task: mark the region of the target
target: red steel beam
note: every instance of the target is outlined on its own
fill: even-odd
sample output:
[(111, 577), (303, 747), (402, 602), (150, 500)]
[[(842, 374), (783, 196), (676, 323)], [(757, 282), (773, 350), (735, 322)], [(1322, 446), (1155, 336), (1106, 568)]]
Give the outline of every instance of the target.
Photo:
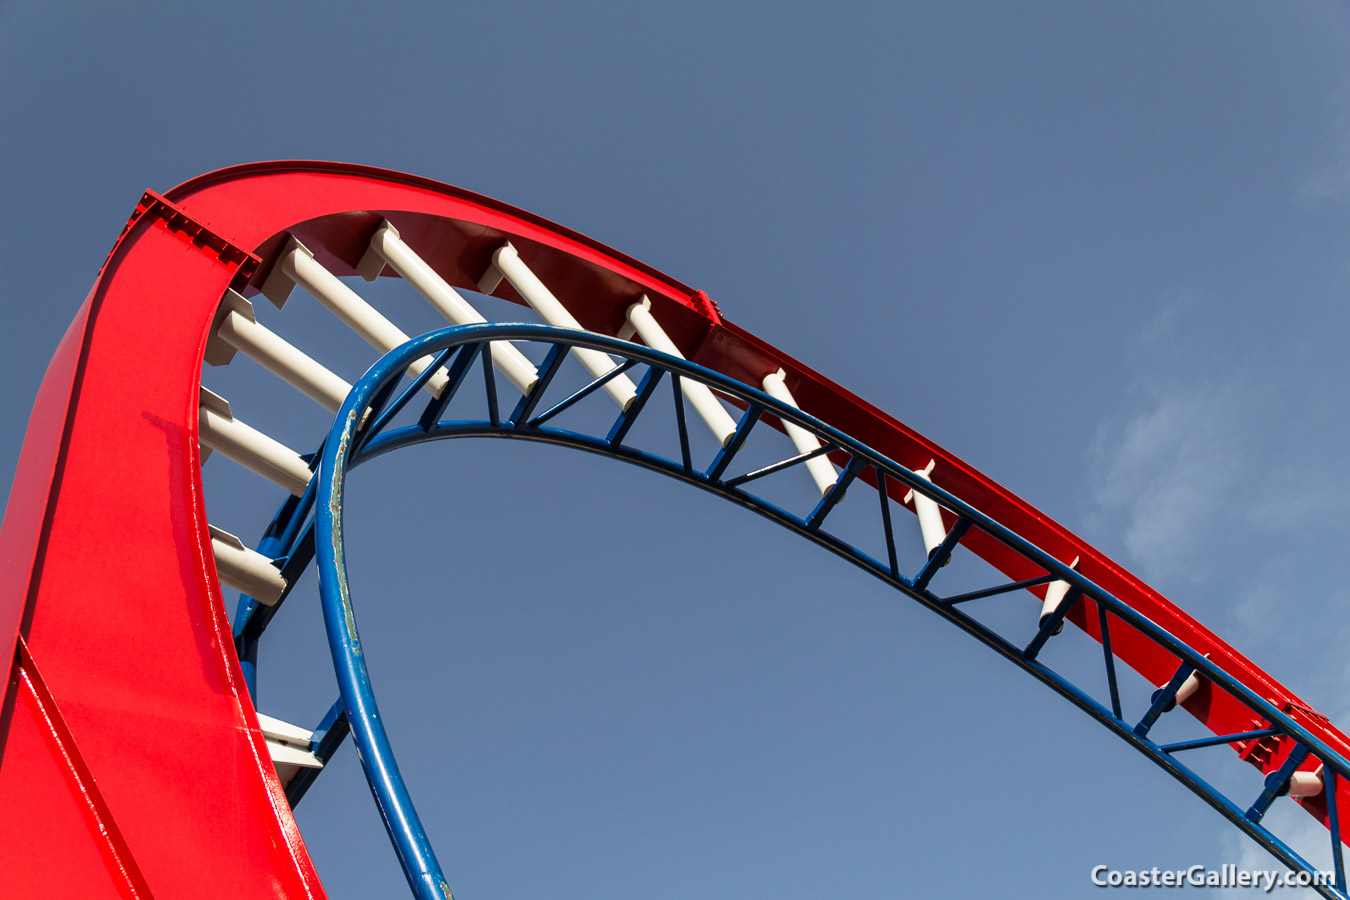
[[(1080, 559), (1080, 572), (1202, 653), (1346, 756), (1350, 741), (1288, 690), (1191, 617), (1079, 538), (956, 457), (818, 373), (724, 319), (707, 296), (589, 238), (497, 201), (423, 178), (347, 164), (294, 161), (243, 165), (202, 176), (161, 195), (147, 193), (104, 265), (92, 292), (54, 356), (36, 401), (0, 536), (0, 651), (13, 656), (0, 725), (0, 809), (28, 811), (0, 819), (0, 844), (7, 858), (36, 862), (8, 867), (5, 884), (19, 895), (160, 896), (320, 897), (323, 893), (273, 770), (234, 652), (202, 506), (197, 426), (199, 372), (212, 317), (227, 286), (255, 294), (287, 233), (296, 235), (334, 274), (352, 274), (380, 220), (387, 217), (450, 284), (474, 290), (495, 249), (507, 240), (586, 328), (612, 334), (623, 324), (625, 308), (645, 293), (667, 331), (693, 361), (755, 385), (780, 366), (801, 408), (912, 469), (937, 460), (933, 481), (1060, 560)], [(1179, 660), (1136, 631), (1116, 622), (1111, 641), (1116, 656), (1157, 685), (1167, 682)], [(1250, 710), (1221, 691), (1201, 690), (1186, 708), (1218, 735), (1253, 729)], [(1014, 580), (1040, 575), (1024, 558), (976, 530), (962, 543)], [(1263, 772), (1274, 769), (1284, 754), (1270, 741), (1243, 751)], [(1096, 609), (1086, 601), (1075, 607), (1070, 620), (1098, 640)], [(494, 294), (522, 302), (505, 282)], [(1339, 804), (1350, 809), (1350, 788), (1342, 787)], [(69, 863), (53, 867), (35, 861), (59, 858)], [(1325, 818), (1315, 799), (1304, 807)]]

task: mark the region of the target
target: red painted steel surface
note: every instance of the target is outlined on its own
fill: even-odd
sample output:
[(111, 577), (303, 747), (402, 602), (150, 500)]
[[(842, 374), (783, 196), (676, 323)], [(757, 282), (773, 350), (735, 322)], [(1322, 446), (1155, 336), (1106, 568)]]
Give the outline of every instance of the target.
[[(754, 385), (781, 366), (800, 407), (910, 468), (937, 461), (932, 480), (1062, 561), (1081, 557), (1080, 572), (1199, 651), (1347, 756), (1350, 742), (1322, 717), (1196, 621), (1080, 539), (940, 447), (722, 317), (706, 296), (588, 238), (486, 197), (401, 173), (333, 163), (277, 162), (223, 169), (143, 200), (51, 365), (38, 398), (0, 539), (7, 579), (0, 586), (0, 640), (16, 650), (0, 732), (0, 803), (33, 804), (35, 785), (72, 801), (36, 804), (35, 823), (0, 817), (0, 847), (42, 853), (83, 837), (94, 845), (71, 850), (68, 885), (86, 896), (306, 897), (322, 893), (268, 759), (234, 654), (205, 528), (197, 446), (197, 388), (203, 348), (215, 307), (227, 284), (255, 294), (286, 231), (301, 239), (335, 274), (351, 274), (382, 217), (452, 284), (473, 290), (495, 249), (506, 239), (586, 328), (613, 334), (630, 304), (645, 292), (658, 319), (692, 360)], [(1168, 681), (1179, 661), (1139, 633), (1113, 621), (1115, 655), (1156, 685)], [(1185, 707), (1218, 734), (1259, 728), (1247, 707), (1205, 685)], [(1015, 580), (1042, 574), (1021, 557), (977, 531), (962, 543)], [(1289, 745), (1268, 741), (1238, 750), (1266, 772), (1278, 765)], [(1098, 638), (1093, 604), (1080, 602), (1070, 619)], [(1341, 808), (1350, 808), (1350, 788), (1341, 786)], [(504, 282), (496, 295), (521, 301)], [(1303, 805), (1324, 820), (1316, 798)]]
[(23, 863), (5, 866), (4, 891), (10, 897), (50, 897), (63, 895), (62, 886), (77, 888), (81, 896), (151, 897), (146, 882), (94, 779), (74, 743), (72, 734), (22, 639), (18, 645), (5, 724), (8, 775), (0, 780), (0, 809), (26, 811), (26, 815), (10, 817), (21, 820), (23, 826), (6, 831), (6, 860)]
[[(101, 799), (92, 812), (98, 832), (119, 836), (149, 897), (315, 897), (323, 895), (274, 772), (238, 669), (205, 529), (197, 447), (197, 384), (206, 330), (218, 299), (240, 266), (155, 214), (142, 214), (118, 243), (89, 300), (87, 326), (73, 330), (48, 377), (48, 384), (72, 384), (70, 409), (60, 391), (42, 393), (33, 423), (45, 432), (59, 418), (63, 432), (56, 442), (44, 432), (16, 475), (21, 504), (6, 522), (0, 554), (17, 560), (36, 546), (20, 631), (51, 701), (45, 706), (63, 737), (38, 744), (21, 728), (8, 728), (0, 764), (0, 792), (7, 796), (42, 769), (89, 773), (84, 783)], [(0, 816), (0, 847), (10, 850), (31, 843), (25, 832), (50, 834), (56, 849), (74, 838), (69, 810), (55, 802), (25, 805), (25, 814)], [(27, 896), (98, 896), (98, 885), (76, 866), (44, 868), (41, 889)], [(33, 718), (17, 700), (12, 718), (20, 724)]]

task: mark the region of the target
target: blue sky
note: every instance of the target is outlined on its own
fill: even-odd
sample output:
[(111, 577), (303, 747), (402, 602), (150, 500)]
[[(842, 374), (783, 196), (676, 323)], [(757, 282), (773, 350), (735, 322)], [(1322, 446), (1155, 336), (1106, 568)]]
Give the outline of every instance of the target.
[[(796, 4), (392, 4), (65, 7), (11, 0), (0, 4), (0, 223), (7, 428), (0, 436), (0, 469), (12, 472), (41, 371), (140, 194), (228, 164), (271, 158), (337, 159), (412, 171), (497, 197), (589, 234), (709, 292), (726, 315), (957, 453), (1121, 561), (1343, 726), (1349, 725), (1342, 557), (1348, 540), (1344, 337), (1350, 330), (1350, 10), (1342, 3), (846, 4), (827, 11)], [(457, 896), (978, 896), (990, 891), (1078, 896), (1092, 866), (1271, 865), (1168, 777), (1015, 669), (862, 574), (745, 513), (649, 475), (554, 450), (485, 444), (427, 446), (354, 477), (350, 550), (376, 682), (403, 764)], [(348, 747), (297, 812), (332, 897), (398, 896), (402, 880)], [(302, 723), (316, 720), (334, 694), (314, 607), (291, 601), (264, 655), (263, 711)], [(251, 537), (277, 499), (261, 488), (209, 503), (212, 517)], [(350, 379), (370, 361), (365, 350), (293, 301), (293, 327), (330, 337)], [(246, 408), (299, 444), (323, 430), (322, 415), (295, 422), (261, 401)], [(248, 392), (248, 371), (207, 374), (232, 392)]]

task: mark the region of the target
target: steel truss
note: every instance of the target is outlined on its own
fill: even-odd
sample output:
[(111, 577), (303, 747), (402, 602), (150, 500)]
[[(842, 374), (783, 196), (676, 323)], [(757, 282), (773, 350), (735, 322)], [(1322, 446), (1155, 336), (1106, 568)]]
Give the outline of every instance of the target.
[[(1283, 791), (1331, 831), (1336, 884), (1316, 886), (1327, 897), (1347, 897), (1338, 808), (1350, 803), (1350, 738), (1214, 633), (1075, 535), (938, 445), (728, 319), (707, 295), (588, 237), (492, 199), (416, 176), (340, 163), (283, 161), (231, 167), (141, 199), (56, 355), (39, 392), (0, 535), (10, 577), (0, 580), (0, 640), (12, 641), (9, 687), (0, 710), (0, 800), (23, 812), (0, 820), (0, 848), (17, 861), (61, 854), (65, 866), (16, 865), (5, 881), (12, 891), (126, 897), (190, 895), (206, 882), (237, 896), (318, 897), (323, 892), (290, 810), (349, 732), (354, 733), (398, 853), (418, 896), (440, 896), (445, 885), (378, 724), (368, 678), (337, 625), (356, 627), (340, 564), (340, 485), (347, 467), (422, 440), (483, 436), (565, 445), (655, 470), (752, 510), (846, 559), (942, 616), (1060, 694), (1162, 767), (1298, 873), (1312, 868), (1262, 822)], [(316, 552), (342, 694), (311, 733), (255, 709), (258, 640)], [(201, 364), (226, 365), (237, 350), (340, 418), (321, 455), (302, 455), (235, 417), (227, 400), (201, 387)], [(356, 388), (258, 321), (252, 302), (261, 296), (279, 308), (298, 286), (386, 357)], [(289, 492), (255, 552), (207, 518), (199, 464), (214, 451)], [(399, 276), (456, 328), (413, 340), (341, 279)], [(1224, 793), (1195, 772), (1186, 753), (1223, 744), (1267, 779), (1255, 798)], [(1059, 665), (1065, 620), (1101, 644), (1101, 668), (1073, 678)], [(462, 290), (528, 308), (551, 326), (488, 326)], [(876, 488), (878, 500), (866, 545), (843, 538), (860, 484)], [(783, 430), (796, 452), (750, 472), (746, 463), (765, 429)], [(1168, 743), (1155, 739), (1159, 719), (1180, 706), (1206, 734)], [(786, 470), (803, 470), (817, 489), (796, 505), (766, 493)], [(561, 427), (603, 393), (623, 411), (591, 429)], [(896, 510), (917, 518), (925, 558), (897, 553)], [(668, 447), (644, 449), (668, 388), (673, 406)], [(1000, 574), (962, 585), (948, 559), (982, 560)], [(704, 457), (690, 438), (689, 418), (708, 427), (719, 449)], [(225, 586), (243, 592), (232, 626), (223, 608)], [(574, 391), (569, 356), (590, 373)], [(983, 602), (1006, 594), (1040, 608)], [(165, 746), (165, 724), (191, 753)], [(1137, 692), (1120, 665), (1149, 684)], [(997, 629), (972, 613), (1001, 615)]]
[[(351, 727), (366, 775), (413, 892), (421, 900), (443, 897), (444, 877), (396, 765), (361, 649), (342, 546), (342, 500), (347, 471), (386, 453), (427, 441), (475, 437), (514, 439), (571, 447), (632, 464), (696, 486), (763, 516), (861, 568), (967, 633), (1062, 696), (1166, 771), (1293, 870), (1313, 877), (1317, 870), (1262, 823), (1266, 811), (1310, 758), (1322, 763), (1336, 884), (1313, 886), (1325, 897), (1348, 897), (1336, 798), (1337, 780), (1350, 777), (1350, 761), (1274, 705), (1210, 662), (1206, 656), (1066, 565), (948, 492), (841, 431), (758, 389), (696, 364), (615, 338), (544, 326), (491, 324), (454, 327), (426, 334), (387, 354), (355, 384), (313, 464), (319, 471), (303, 495), (283, 505), (259, 549), (278, 560), (289, 585), (317, 553), (324, 619), (341, 695), (316, 732), (316, 753), (326, 759)], [(1150, 732), (1194, 675), (1243, 703), (1264, 727), (1181, 742), (1157, 743)], [(1290, 748), (1257, 797), (1239, 800), (1225, 794), (1178, 758), (1187, 751), (1226, 744), (1237, 748), (1274, 737)], [(953, 594), (942, 593), (940, 573), (971, 531), (987, 534), (1044, 572), (1039, 577)], [(1110, 632), (1118, 619), (1182, 660), (1172, 678), (1129, 716), (1119, 688)], [(953, 526), (918, 570), (902, 571), (897, 559), (887, 482), (926, 497), (957, 516)], [(1061, 630), (1065, 617), (1078, 604), (1088, 608), (1099, 625), (1108, 703), (1041, 660), (1041, 651)], [(743, 410), (730, 440), (709, 461), (697, 460), (692, 453), (682, 381), (698, 382), (733, 400)], [(1023, 635), (1002, 634), (963, 611), (963, 604), (1055, 582), (1066, 586), (1061, 602)], [(786, 509), (754, 493), (755, 481), (821, 456), (834, 456), (844, 469), (832, 488), (810, 508)], [(821, 447), (739, 475), (728, 474), (747, 437), (766, 414), (814, 434)], [(501, 409), (487, 347), (496, 340), (547, 344), (538, 381), (509, 412)], [(829, 531), (829, 515), (853, 484), (875, 484), (880, 502), (875, 523), (887, 552), (882, 560)], [(559, 414), (596, 394), (621, 373), (642, 372), (636, 397), (603, 434), (584, 433), (550, 424)], [(667, 456), (635, 448), (624, 440), (659, 390), (672, 390), (678, 440)], [(550, 386), (569, 353), (578, 348), (602, 351), (621, 360), (613, 369), (564, 397), (550, 398)], [(253, 646), (276, 608), (244, 599), (235, 628), (238, 642)], [(397, 424), (434, 372), (448, 372), (448, 389), (422, 407), (410, 424)], [(482, 415), (465, 418), (460, 390), (473, 366), (482, 367)], [(297, 803), (318, 770), (292, 783), (288, 795)], [(413, 379), (406, 373), (411, 362), (435, 354), (435, 361)], [(457, 417), (445, 416), (454, 399)]]

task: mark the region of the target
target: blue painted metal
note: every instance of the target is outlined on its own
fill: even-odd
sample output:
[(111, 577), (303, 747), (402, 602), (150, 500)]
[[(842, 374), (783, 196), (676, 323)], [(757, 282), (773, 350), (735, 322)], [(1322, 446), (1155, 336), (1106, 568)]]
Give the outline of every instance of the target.
[(682, 471), (689, 476), (693, 474), (692, 461), (684, 403), (679, 373), (672, 373), (671, 381), (679, 442), (681, 454)]
[(459, 348), (455, 359), (448, 372), (448, 381), (437, 401), (428, 405), (418, 421), (425, 431), (436, 422), (457, 393), (464, 380), (475, 357), (484, 348), (481, 343), (463, 345)]
[(938, 570), (947, 565), (956, 546), (972, 526), (972, 521), (963, 517), (956, 522), (940, 544), (934, 550), (913, 580), (915, 590), (925, 590), (933, 577), (937, 574)]
[(500, 425), (499, 400), (497, 393), (494, 368), (490, 351), (481, 353), (481, 359), (486, 399), (489, 412), (489, 423), (494, 426)]
[[(233, 634), (246, 684), (256, 708), (259, 700), (256, 668), (260, 637), (267, 625), (283, 603), (300, 571), (305, 568), (312, 557), (312, 537), (306, 548), (300, 540), (314, 502), (316, 483), (313, 477), (301, 497), (287, 496), (257, 545), (257, 551), (274, 560), (285, 560), (282, 577), (287, 577), (287, 588), (275, 604), (268, 606), (247, 595), (240, 596), (233, 625)], [(308, 458), (312, 468), (318, 461), (318, 452)]]
[(972, 591), (940, 599), (942, 603), (949, 606), (970, 601), (1022, 590), (1047, 584), (1058, 578), (1052, 574)]
[(539, 376), (528, 395), (523, 396), (511, 414), (510, 421), (518, 427), (524, 424), (533, 414), (535, 409), (556, 376), (568, 354), (568, 348), (563, 344), (553, 344), (543, 362), (538, 368)]
[(1324, 762), (1324, 782), (1327, 801), (1328, 823), (1332, 846), (1335, 886), (1344, 892), (1347, 888), (1342, 843), (1339, 838), (1340, 832), (1340, 822), (1336, 796), (1338, 778), (1334, 770)]
[(876, 485), (883, 524), (883, 538), (887, 554), (888, 572), (892, 578), (898, 578), (900, 574), (894, 538), (894, 533), (887, 487), (887, 480), (883, 471), (875, 470), (876, 478)]
[(624, 373), (637, 364), (638, 360), (628, 360), (595, 379), (543, 413), (529, 420), (527, 424), (533, 428), (541, 425), (575, 405), (601, 388), (619, 375)]
[(1111, 641), (1109, 623), (1109, 614), (1107, 608), (1101, 604), (1097, 604), (1100, 635), (1112, 712), (1113, 716), (1118, 719), (1123, 718), (1114, 658), (1111, 648)]
[(1144, 737), (1162, 714), (1175, 707), (1175, 695), (1185, 681), (1195, 670), (1195, 666), (1188, 662), (1183, 661), (1166, 686), (1153, 693), (1151, 706), (1135, 727), (1133, 732), (1140, 737)]
[[(448, 348), (435, 356), (434, 360), (390, 403), (378, 415), (362, 432), (368, 437), (379, 432), (404, 408), (414, 395), (426, 385), (442, 367), (453, 352), (453, 348)], [(489, 353), (482, 355), (489, 376), (491, 372)], [(495, 412), (495, 393), (490, 393), (494, 417), (492, 422), (496, 425)], [(449, 381), (442, 393), (451, 392)], [(438, 404), (441, 397), (436, 397)], [(459, 382), (454, 382), (456, 388)]]
[(1264, 788), (1250, 808), (1246, 811), (1245, 816), (1250, 821), (1259, 822), (1268, 810), (1274, 799), (1287, 791), (1289, 782), (1292, 775), (1309, 755), (1309, 748), (1302, 744), (1295, 744), (1279, 769), (1266, 777)]
[(763, 412), (763, 406), (751, 403), (744, 411), (731, 437), (719, 451), (707, 469), (704, 477), (711, 482), (718, 482), (735, 456), (743, 446), (754, 426)]
[(635, 398), (616, 420), (605, 437), (612, 448), (622, 443), (653, 394), (665, 371), (652, 365), (640, 384)]
[(855, 456), (850, 461), (826, 494), (821, 499), (807, 519), (806, 526), (809, 530), (816, 530), (820, 528), (825, 518), (843, 498), (849, 486), (866, 465), (866, 461), (860, 457)]
[(1159, 746), (1160, 751), (1169, 754), (1186, 750), (1203, 748), (1248, 741), (1282, 734), (1278, 728), (1265, 728), (1180, 742)]
[[(474, 325), (443, 330), (416, 339), (384, 357), (353, 387), (324, 446), (314, 506), (320, 585), (327, 633), (347, 717), (371, 788), (416, 897), (444, 899), (444, 878), (403, 783), (381, 721), (361, 648), (343, 562), (341, 503), (346, 471), (370, 459), (427, 440), (479, 437), (518, 439), (573, 447), (641, 466), (705, 489), (758, 513), (863, 568), (963, 630), (1065, 698), (1149, 758), (1292, 869), (1312, 873), (1312, 866), (1260, 822), (1266, 810), (1301, 759), (1312, 753), (1324, 762), (1328, 793), (1340, 777), (1350, 777), (1350, 763), (1280, 710), (1189, 646), (1061, 562), (909, 470), (824, 423), (749, 386), (692, 363), (620, 340), (586, 333), (533, 325)], [(888, 506), (881, 510), (888, 558), (880, 561), (821, 527), (823, 500), (802, 516), (746, 491), (747, 478), (722, 478), (751, 428), (763, 412), (804, 428), (829, 448), (848, 454), (850, 478), (872, 465), (882, 493), (889, 478), (932, 499), (957, 515), (965, 529), (950, 540), (950, 552), (971, 527), (1015, 550), (1046, 575), (943, 598), (927, 586), (939, 569), (928, 561), (912, 581), (898, 571)], [(630, 406), (601, 437), (545, 425), (549, 420), (637, 363), (650, 366), (639, 393), (650, 393), (663, 373), (670, 374), (679, 440), (678, 454), (672, 459), (623, 445), (621, 437), (643, 411)], [(505, 423), (489, 409), (485, 419), (439, 419), (473, 359), (492, 340), (534, 341), (552, 345), (538, 384)], [(1248, 809), (1243, 808), (1172, 755), (1182, 750), (1280, 734), (1293, 746), (1279, 774)], [(1246, 733), (1161, 745), (1150, 740), (1147, 734), (1192, 670), (1245, 705), (1269, 726)], [(1181, 666), (1136, 725), (1124, 720), (1110, 644), (1109, 614), (1178, 657)], [(1110, 697), (1110, 708), (1038, 659), (1040, 649), (1054, 636), (1071, 607), (1086, 598), (1097, 604)], [(421, 415), (418, 425), (357, 435), (356, 425), (368, 405), (383, 406), (413, 359), (459, 347), (451, 368), (452, 386)], [(1025, 647), (964, 613), (957, 604), (1061, 580), (1069, 582), (1070, 593)], [(680, 386), (682, 377), (697, 380), (746, 405), (732, 440), (703, 471), (693, 465)], [(626, 360), (540, 416), (530, 417), (569, 348), (586, 346)], [(1324, 896), (1347, 898), (1336, 832), (1337, 885), (1316, 887)], [(805, 454), (768, 468), (779, 471), (812, 455)]]
[[(330, 708), (314, 731), (309, 750), (320, 762), (326, 764), (343, 742), (350, 731), (343, 702), (340, 697)], [(287, 799), (292, 809), (296, 807), (323, 769), (301, 768), (292, 778), (285, 791)]]
[(1060, 633), (1064, 620), (1067, 615), (1083, 596), (1083, 590), (1075, 585), (1070, 587), (1068, 592), (1056, 608), (1049, 615), (1045, 616), (1039, 630), (1023, 651), (1023, 657), (1029, 661), (1035, 660), (1041, 650), (1050, 638)]
[(723, 486), (727, 488), (734, 488), (769, 475), (779, 472), (804, 462), (832, 452), (838, 448), (828, 445), (824, 445), (812, 451), (791, 457), (742, 475), (722, 481)]

